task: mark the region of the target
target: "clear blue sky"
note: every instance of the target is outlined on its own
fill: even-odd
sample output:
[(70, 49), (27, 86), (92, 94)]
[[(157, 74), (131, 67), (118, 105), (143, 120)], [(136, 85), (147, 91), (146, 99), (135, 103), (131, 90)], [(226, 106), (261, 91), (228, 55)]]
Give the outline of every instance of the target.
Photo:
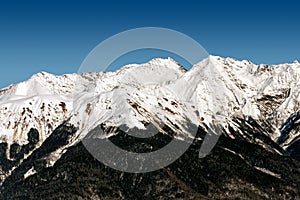
[(296, 59), (300, 61), (300, 7), (298, 1), (280, 0), (269, 1), (265, 0), (257, 1), (231, 1), (197, 0), (193, 1), (155, 0), (144, 1), (140, 0), (122, 1), (109, 0), (101, 1), (58, 1), (54, 0), (48, 1), (37, 1), (29, 0), (23, 1), (5, 0), (0, 2), (0, 88), (15, 83), (28, 79), (31, 75), (40, 71), (45, 71), (56, 74), (71, 73), (77, 71), (81, 63), (88, 53), (99, 43), (110, 36), (125, 30), (140, 27), (150, 26), (170, 28), (186, 34), (198, 41), (210, 54), (234, 57), (240, 59), (248, 59), (258, 63), (271, 63), (291, 62)]

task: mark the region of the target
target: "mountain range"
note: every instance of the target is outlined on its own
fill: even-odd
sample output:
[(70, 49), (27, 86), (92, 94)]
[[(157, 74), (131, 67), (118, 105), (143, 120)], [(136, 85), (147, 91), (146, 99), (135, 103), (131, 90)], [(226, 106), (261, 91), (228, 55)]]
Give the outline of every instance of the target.
[[(58, 76), (43, 72), (34, 75), (27, 81), (12, 85), (0, 90), (0, 199), (233, 199), (300, 199), (300, 83), (300, 64), (296, 62), (276, 65), (256, 64), (246, 60), (238, 60), (211, 55), (188, 70), (172, 59), (156, 58), (144, 64), (129, 64), (114, 72), (103, 72), (77, 73)], [(149, 152), (158, 150), (173, 141), (179, 141), (183, 145), (187, 143), (189, 147), (169, 165), (148, 173), (131, 173), (129, 166), (122, 171), (109, 167), (112, 157), (102, 162), (91, 151), (85, 142), (86, 137), (101, 143), (109, 141), (125, 150), (133, 152)], [(151, 126), (157, 129), (154, 136), (144, 131)], [(99, 151), (105, 151), (105, 145), (92, 149)], [(117, 157), (123, 161), (130, 158)], [(207, 143), (210, 138), (215, 140)]]

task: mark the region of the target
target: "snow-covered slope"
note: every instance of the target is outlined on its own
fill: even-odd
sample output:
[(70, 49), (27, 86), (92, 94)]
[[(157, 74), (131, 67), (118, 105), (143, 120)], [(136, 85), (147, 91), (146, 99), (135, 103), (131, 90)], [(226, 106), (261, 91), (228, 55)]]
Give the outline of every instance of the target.
[(71, 89), (74, 85), (75, 75), (69, 75), (59, 77), (43, 72), (42, 72), (33, 76), (27, 81), (14, 85), (8, 87), (1, 91), (0, 102), (0, 121), (1, 139), (11, 144), (15, 142), (21, 144), (27, 143), (27, 134), (31, 128), (35, 128), (39, 131), (40, 137), (43, 140), (59, 125), (69, 116), (71, 109), (70, 103), (72, 103), (72, 98)]
[[(299, 110), (300, 102), (299, 88), (300, 66), (298, 62), (271, 66), (254, 64), (249, 61), (240, 61), (229, 58), (223, 58), (215, 56), (210, 56), (205, 60), (199, 63), (187, 72), (172, 59), (154, 59), (145, 64), (139, 65), (135, 64), (126, 66), (115, 72), (99, 73), (72, 74), (57, 76), (42, 72), (33, 76), (29, 80), (16, 85), (12, 85), (0, 91), (0, 136), (2, 142), (24, 144), (28, 141), (27, 134), (31, 128), (36, 128), (40, 135), (40, 144), (44, 141), (56, 127), (69, 118), (71, 123), (79, 128), (77, 135), (82, 137), (99, 124), (104, 124), (108, 126), (117, 126), (125, 125), (130, 128), (135, 127), (143, 129), (148, 122), (160, 121), (175, 129), (185, 130), (184, 126), (188, 120), (205, 128), (204, 124), (219, 123), (223, 125), (226, 131), (227, 125), (235, 126), (231, 119), (235, 117), (242, 117), (249, 116), (255, 119), (267, 120), (273, 127), (273, 132), (269, 135), (275, 142), (280, 135), (278, 129), (290, 115)], [(287, 146), (291, 140), (300, 134), (296, 132), (282, 144)]]

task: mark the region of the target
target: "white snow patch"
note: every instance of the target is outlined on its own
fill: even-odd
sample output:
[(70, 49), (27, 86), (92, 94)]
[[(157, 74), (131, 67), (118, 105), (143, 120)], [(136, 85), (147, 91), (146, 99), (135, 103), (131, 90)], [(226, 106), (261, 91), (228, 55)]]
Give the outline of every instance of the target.
[(24, 179), (27, 179), (28, 177), (33, 175), (37, 173), (37, 171), (33, 168), (35, 167), (31, 167), (24, 175)]
[(256, 169), (262, 172), (270, 175), (280, 179), (281, 177), (281, 175), (279, 174), (277, 174), (265, 168), (263, 168), (255, 166)]

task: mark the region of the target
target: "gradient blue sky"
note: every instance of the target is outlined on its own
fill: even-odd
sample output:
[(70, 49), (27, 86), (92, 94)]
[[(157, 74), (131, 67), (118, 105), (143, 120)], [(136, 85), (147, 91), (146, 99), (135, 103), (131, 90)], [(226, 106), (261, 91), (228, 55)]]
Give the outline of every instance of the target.
[(158, 0), (144, 1), (140, 0), (124, 1), (107, 0), (103, 1), (58, 1), (54, 0), (48, 1), (36, 1), (30, 0), (22, 1), (0, 1), (0, 88), (15, 83), (28, 79), (31, 75), (40, 71), (45, 71), (56, 74), (72, 73), (77, 71), (81, 63), (87, 55), (98, 43), (115, 34), (129, 29), (148, 26), (169, 28), (185, 33), (199, 42), (211, 54), (251, 60), (256, 63), (266, 63), (271, 64), (275, 63), (290, 62), (294, 60), (300, 60), (300, 51), (299, 47), (300, 41), (300, 7), (298, 2), (286, 0), (262, 1), (234, 1), (230, 0), (224, 1), (205, 0), (185, 1)]

